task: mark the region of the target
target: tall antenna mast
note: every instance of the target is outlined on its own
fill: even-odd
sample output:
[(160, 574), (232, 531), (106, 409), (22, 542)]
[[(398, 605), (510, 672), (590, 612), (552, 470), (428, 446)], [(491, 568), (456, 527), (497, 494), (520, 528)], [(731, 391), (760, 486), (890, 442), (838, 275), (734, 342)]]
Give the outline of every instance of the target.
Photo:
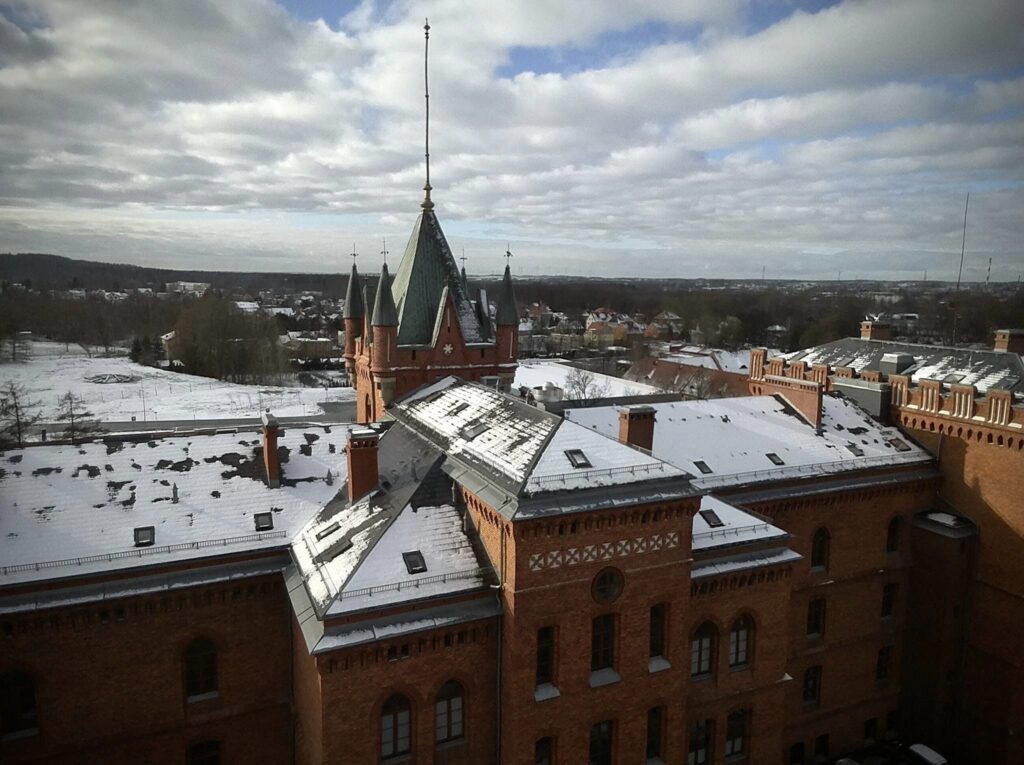
[(957, 336), (958, 310), (958, 294), (960, 290), (963, 264), (965, 255), (966, 231), (967, 218), (969, 203), (969, 192), (966, 197), (964, 217), (961, 256), (956, 287), (956, 293), (953, 303), (953, 320), (951, 345), (955, 345)]
[(430, 179), (429, 127), (429, 91), (428, 68), (429, 42), (429, 33), (430, 27), (428, 19), (425, 19), (424, 31), (425, 33), (424, 66), (425, 106), (425, 152), (426, 180), (424, 188), (425, 193), (425, 197), (421, 207), (428, 211), (433, 209), (433, 204), (430, 197), (431, 188)]

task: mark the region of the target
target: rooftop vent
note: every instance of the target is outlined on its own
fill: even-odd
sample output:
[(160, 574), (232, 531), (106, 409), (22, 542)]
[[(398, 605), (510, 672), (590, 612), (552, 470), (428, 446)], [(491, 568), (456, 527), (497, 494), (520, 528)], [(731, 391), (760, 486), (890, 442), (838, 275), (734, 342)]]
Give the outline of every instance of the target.
[(565, 451), (565, 454), (574, 468), (587, 468), (592, 467), (592, 463), (581, 449), (570, 449)]
[(898, 374), (902, 374), (916, 363), (914, 356), (906, 353), (884, 353), (881, 357), (878, 368), (879, 372), (885, 375)]
[(711, 474), (713, 471), (705, 461), (697, 460), (693, 463), (702, 474)]
[(699, 514), (711, 529), (724, 526), (725, 524), (720, 518), (714, 510), (700, 510)]
[(147, 526), (145, 527), (136, 527), (134, 530), (134, 547), (143, 547), (152, 546), (155, 541), (155, 526)]
[(255, 530), (259, 532), (271, 530), (274, 526), (272, 512), (260, 512), (254, 514)]
[(766, 457), (775, 465), (780, 466), (785, 465), (785, 462), (780, 458), (778, 454), (774, 453), (766, 453)]
[(405, 565), (409, 574), (417, 574), (427, 572), (427, 567), (423, 555), (419, 550), (408, 552), (404, 552), (402, 555)]

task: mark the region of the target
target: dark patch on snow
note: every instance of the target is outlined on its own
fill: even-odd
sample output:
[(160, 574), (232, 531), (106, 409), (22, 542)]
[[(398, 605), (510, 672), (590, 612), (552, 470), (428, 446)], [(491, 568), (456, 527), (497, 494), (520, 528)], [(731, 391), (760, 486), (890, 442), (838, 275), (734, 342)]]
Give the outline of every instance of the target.
[(99, 467), (87, 464), (83, 464), (76, 469), (72, 477), (78, 477), (79, 473), (83, 471), (86, 472), (89, 478), (96, 478), (101, 472)]
[(114, 470), (113, 466), (110, 464), (105, 464), (104, 468), (106, 472), (113, 472)]
[(213, 490), (215, 491), (211, 491), (211, 496), (215, 498), (220, 498), (221, 496), (221, 492), (217, 490)]
[(115, 500), (117, 495), (123, 487), (129, 484), (131, 482), (126, 480), (127, 481), (107, 481), (107, 488), (111, 501)]
[(97, 503), (99, 504), (95, 504), (92, 506), (96, 509), (100, 509), (105, 507), (107, 505), (104, 503)]
[(288, 463), (290, 458), (290, 449), (286, 446), (278, 446), (278, 457), (280, 464), (284, 465)]
[(123, 441), (105, 441), (107, 455), (123, 450), (125, 445)]
[(158, 445), (157, 441), (153, 440), (147, 441), (147, 445), (151, 448), (156, 448)]
[(329, 434), (332, 432), (330, 427), (329, 426), (325, 426), (324, 428), (324, 432), (328, 434)]
[(35, 469), (32, 473), (33, 477), (43, 476), (47, 476), (54, 472), (58, 473), (58, 474), (62, 472), (62, 468), (58, 467), (43, 467)]
[(167, 497), (159, 497), (151, 500), (152, 503), (158, 503), (160, 502), (167, 501)]
[(78, 452), (80, 455), (84, 455), (87, 454), (86, 450), (82, 449), (79, 449)]
[(54, 510), (55, 506), (51, 505), (52, 506), (46, 506), (35, 510), (36, 514), (48, 520), (48, 514)]
[(121, 502), (122, 506), (129, 509), (133, 507), (136, 501), (136, 494), (133, 490), (129, 498)]
[(307, 443), (308, 444), (302, 444), (298, 447), (301, 454), (308, 457), (312, 455), (312, 449), (311, 445)]
[(166, 487), (166, 486), (170, 486), (170, 482), (168, 480), (164, 479), (159, 479), (158, 483)]
[(336, 446), (334, 443), (330, 443), (329, 446), (329, 453), (331, 454), (335, 454), (336, 452)]
[(23, 455), (19, 454), (17, 455), (13, 455), (9, 457), (8, 461), (13, 464), (17, 464), (21, 462), (23, 458)]
[(861, 426), (856, 426), (858, 427), (849, 428), (848, 432), (853, 435), (860, 435), (868, 432), (868, 428)]
[(301, 483), (305, 483), (324, 480), (317, 477), (309, 477), (298, 479), (290, 479), (283, 476), (280, 481), (281, 485), (287, 487), (294, 487)]
[(187, 472), (194, 466), (200, 463), (188, 457), (183, 460), (175, 462), (165, 459), (159, 460), (155, 466), (158, 470), (169, 469), (176, 472)]
[(141, 465), (133, 461), (130, 465), (135, 469), (141, 471), (142, 469)]
[(319, 440), (319, 435), (314, 433), (304, 433), (304, 437), (307, 443), (307, 444), (311, 444)]
[(278, 513), (283, 512), (283, 508), (279, 507), (272, 507), (270, 508), (271, 512), (273, 512)]

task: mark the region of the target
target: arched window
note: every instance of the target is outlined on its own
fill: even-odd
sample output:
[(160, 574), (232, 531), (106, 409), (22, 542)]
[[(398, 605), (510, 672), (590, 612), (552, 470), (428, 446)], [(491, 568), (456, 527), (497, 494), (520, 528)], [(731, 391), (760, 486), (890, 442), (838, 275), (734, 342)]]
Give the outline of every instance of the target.
[(436, 711), (436, 742), (440, 743), (459, 739), (463, 737), (464, 714), (464, 703), (463, 690), (460, 684), (454, 681), (448, 681), (440, 690), (437, 696), (435, 707)]
[(20, 672), (11, 672), (0, 677), (0, 735), (27, 734), (37, 729), (36, 701), (33, 681), (27, 674)]
[(827, 569), (829, 561), (830, 535), (826, 529), (820, 528), (815, 532), (812, 543), (811, 558), (811, 569), (817, 568)]
[(411, 707), (407, 698), (399, 694), (393, 694), (384, 704), (381, 711), (381, 758), (385, 759), (410, 753), (411, 749)]
[(886, 551), (890, 553), (898, 552), (900, 548), (900, 536), (902, 523), (902, 519), (898, 516), (891, 519), (888, 528), (886, 546)]
[(204, 638), (198, 638), (189, 644), (184, 654), (186, 695), (190, 700), (216, 693), (218, 689), (218, 673), (217, 650), (212, 642)]
[(729, 642), (729, 666), (734, 668), (746, 666), (750, 663), (754, 628), (753, 621), (749, 616), (743, 615), (734, 622), (730, 631)]
[(697, 629), (691, 638), (691, 676), (698, 677), (710, 675), (714, 664), (714, 651), (717, 632), (715, 626), (708, 621)]

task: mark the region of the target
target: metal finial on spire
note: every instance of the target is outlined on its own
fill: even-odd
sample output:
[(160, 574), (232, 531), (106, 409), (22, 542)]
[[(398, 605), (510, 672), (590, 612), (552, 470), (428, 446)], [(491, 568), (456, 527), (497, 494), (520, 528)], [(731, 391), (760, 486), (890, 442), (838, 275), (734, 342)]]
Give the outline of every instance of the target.
[(352, 253), (350, 255), (353, 259), (353, 263), (355, 263), (355, 259), (359, 256), (356, 250), (356, 245), (357, 244), (353, 243)]
[(426, 180), (424, 188), (425, 194), (424, 200), (421, 206), (425, 210), (433, 210), (433, 205), (430, 196), (431, 191), (430, 176), (429, 131), (429, 91), (428, 68), (429, 38), (429, 33), (430, 27), (428, 19), (425, 19), (424, 32), (425, 32), (424, 65), (425, 105), (425, 154)]
[(384, 263), (386, 266), (387, 258), (389, 252), (386, 246), (386, 238), (383, 238), (383, 248), (380, 254), (383, 256)]
[(460, 262), (461, 261), (463, 265), (463, 269), (465, 268), (465, 264), (467, 260), (464, 247), (462, 249), (462, 254), (460, 258)]
[(510, 242), (507, 246), (505, 255), (506, 259), (507, 265), (510, 265), (510, 260), (513, 256), (513, 255), (510, 250)]

